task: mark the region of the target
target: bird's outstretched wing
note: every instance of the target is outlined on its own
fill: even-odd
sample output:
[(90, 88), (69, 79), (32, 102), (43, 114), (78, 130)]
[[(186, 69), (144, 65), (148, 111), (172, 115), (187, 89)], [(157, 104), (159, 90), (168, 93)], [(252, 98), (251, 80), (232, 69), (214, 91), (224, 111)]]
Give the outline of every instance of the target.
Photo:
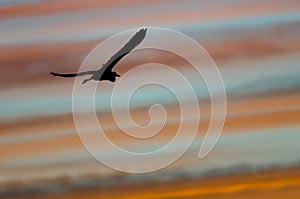
[(125, 56), (131, 51), (144, 40), (145, 36), (146, 36), (147, 28), (142, 28), (144, 29), (140, 29), (127, 43), (116, 53), (102, 66), (99, 70), (111, 71), (114, 66)]
[(51, 72), (50, 74), (54, 76), (67, 77), (71, 77), (82, 76), (86, 75), (93, 74), (98, 71), (84, 71), (86, 72), (74, 73), (66, 74)]

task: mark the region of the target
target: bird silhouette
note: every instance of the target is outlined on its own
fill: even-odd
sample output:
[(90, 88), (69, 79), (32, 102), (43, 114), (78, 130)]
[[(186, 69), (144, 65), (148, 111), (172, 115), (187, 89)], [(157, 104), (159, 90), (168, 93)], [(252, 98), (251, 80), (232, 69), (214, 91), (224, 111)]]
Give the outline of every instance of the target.
[(89, 81), (91, 80), (100, 81), (109, 80), (107, 81), (115, 82), (116, 78), (121, 76), (119, 74), (113, 71), (112, 70), (115, 65), (125, 56), (129, 53), (138, 45), (143, 41), (146, 35), (147, 29), (148, 28), (143, 28), (138, 31), (120, 50), (116, 53), (104, 64), (102, 66), (99, 70), (91, 71), (87, 71), (83, 72), (66, 74), (51, 72), (50, 74), (54, 76), (65, 77), (67, 78), (72, 77), (80, 76), (91, 75), (91, 77), (84, 80), (83, 80), (82, 84), (84, 84)]

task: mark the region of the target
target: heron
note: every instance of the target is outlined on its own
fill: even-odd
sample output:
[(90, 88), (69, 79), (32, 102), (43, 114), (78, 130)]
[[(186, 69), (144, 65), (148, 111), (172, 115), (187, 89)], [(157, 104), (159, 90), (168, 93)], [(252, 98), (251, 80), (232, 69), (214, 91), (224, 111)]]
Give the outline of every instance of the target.
[(84, 80), (83, 80), (82, 84), (84, 84), (91, 80), (100, 81), (105, 81), (115, 82), (117, 78), (117, 77), (121, 77), (117, 72), (113, 71), (112, 70), (115, 65), (124, 57), (129, 53), (144, 40), (145, 36), (146, 36), (147, 28), (142, 28), (132, 36), (130, 40), (116, 53), (104, 64), (102, 66), (99, 70), (88, 71), (76, 73), (61, 73), (51, 72), (50, 74), (54, 76), (65, 77), (67, 78), (79, 76), (91, 75), (90, 77)]

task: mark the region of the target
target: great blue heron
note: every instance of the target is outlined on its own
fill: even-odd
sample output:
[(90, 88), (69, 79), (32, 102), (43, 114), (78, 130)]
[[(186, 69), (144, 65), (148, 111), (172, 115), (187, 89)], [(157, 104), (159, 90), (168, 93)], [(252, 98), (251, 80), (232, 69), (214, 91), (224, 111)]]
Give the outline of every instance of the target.
[(65, 77), (72, 77), (88, 75), (93, 75), (89, 78), (85, 79), (82, 83), (83, 84), (91, 80), (101, 81), (106, 80), (113, 82), (115, 82), (116, 78), (116, 77), (120, 77), (120, 75), (112, 70), (115, 65), (125, 56), (129, 53), (138, 45), (142, 42), (146, 35), (147, 30), (148, 29), (144, 28), (138, 31), (120, 50), (116, 53), (104, 64), (102, 66), (99, 70), (91, 71), (87, 71), (78, 73), (64, 74), (52, 72), (50, 73), (54, 76)]

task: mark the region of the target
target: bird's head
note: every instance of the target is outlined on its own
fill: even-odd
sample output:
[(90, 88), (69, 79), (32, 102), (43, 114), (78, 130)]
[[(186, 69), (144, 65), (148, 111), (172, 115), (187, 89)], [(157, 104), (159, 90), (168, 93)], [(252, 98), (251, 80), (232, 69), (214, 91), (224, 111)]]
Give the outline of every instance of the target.
[(121, 77), (118, 73), (114, 72), (113, 72), (116, 78), (117, 77)]
[(112, 82), (115, 82), (116, 78), (121, 76), (117, 73), (115, 72), (112, 72), (112, 77), (111, 75), (109, 80)]

